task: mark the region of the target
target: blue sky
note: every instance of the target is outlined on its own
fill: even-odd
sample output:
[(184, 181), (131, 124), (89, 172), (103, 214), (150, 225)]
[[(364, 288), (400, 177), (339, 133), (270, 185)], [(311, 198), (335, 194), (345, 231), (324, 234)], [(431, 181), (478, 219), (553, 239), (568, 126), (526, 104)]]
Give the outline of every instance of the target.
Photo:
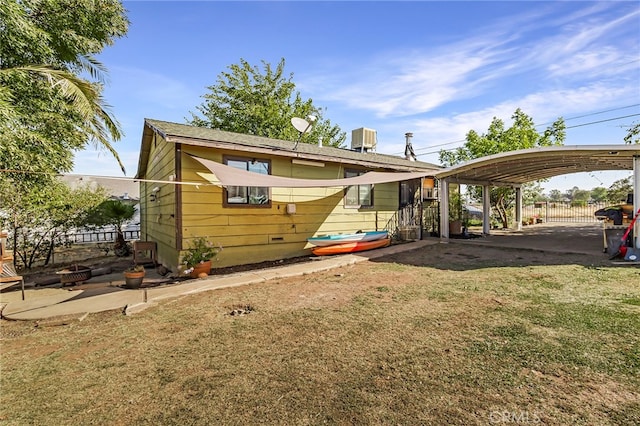
[[(406, 132), (413, 132), (413, 147), (420, 160), (438, 164), (438, 150), (461, 146), (469, 129), (484, 133), (495, 116), (510, 124), (510, 117), (517, 107), (533, 118), (541, 131), (561, 115), (568, 127), (565, 145), (624, 143), (625, 127), (640, 119), (640, 3), (633, 1), (609, 2), (473, 1), (372, 2), (362, 1), (322, 2), (300, 1), (220, 2), (124, 1), (131, 25), (128, 34), (97, 56), (110, 72), (104, 95), (126, 136), (114, 145), (125, 164), (128, 177), (136, 173), (144, 117), (183, 123), (203, 100), (221, 72), (242, 58), (259, 67), (263, 60), (275, 66), (282, 57), (303, 99), (312, 99), (315, 105), (324, 109), (324, 116), (347, 132), (347, 146), (353, 129), (364, 127), (377, 130), (379, 153), (403, 155)], [(608, 186), (615, 180), (632, 175), (628, 172), (600, 172), (559, 177), (543, 185), (546, 190)], [(114, 159), (107, 153), (88, 150), (77, 153), (74, 173), (123, 176)]]

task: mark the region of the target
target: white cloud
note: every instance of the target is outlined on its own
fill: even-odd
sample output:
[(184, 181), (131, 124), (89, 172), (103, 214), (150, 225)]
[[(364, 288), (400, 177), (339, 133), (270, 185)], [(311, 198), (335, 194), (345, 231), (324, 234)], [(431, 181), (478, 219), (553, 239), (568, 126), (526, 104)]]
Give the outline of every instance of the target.
[(551, 77), (577, 75), (575, 74), (590, 72), (592, 76), (599, 75), (614, 75), (619, 74), (621, 70), (617, 65), (623, 58), (617, 50), (609, 47), (605, 47), (597, 51), (587, 51), (578, 53), (573, 56), (549, 65), (547, 68)]
[(549, 72), (549, 77), (571, 77), (583, 80), (624, 74), (632, 68), (630, 64), (633, 60), (637, 60), (637, 37), (633, 37), (633, 27), (637, 26), (638, 12), (633, 12), (616, 19), (609, 21), (599, 18), (594, 18), (562, 28), (559, 33), (540, 40), (534, 47), (527, 59), (538, 63), (540, 67)]
[[(604, 109), (611, 105), (618, 105), (619, 100), (629, 96), (632, 90), (629, 86), (609, 86), (603, 83), (595, 83), (575, 89), (551, 90), (529, 94), (520, 98), (510, 99), (482, 109), (445, 116), (412, 119), (400, 121), (394, 120), (393, 124), (383, 126), (381, 141), (395, 140), (397, 143), (385, 143), (379, 147), (380, 152), (397, 154), (405, 150), (401, 138), (384, 138), (388, 134), (400, 135), (408, 129), (414, 133), (414, 148), (418, 154), (455, 148), (463, 145), (467, 132), (473, 129), (479, 133), (485, 133), (494, 117), (502, 119), (508, 127), (511, 123), (510, 117), (518, 107), (538, 123), (551, 123), (561, 116), (566, 117), (592, 111), (594, 104)], [(436, 155), (424, 160), (435, 161)], [(445, 142), (449, 145), (442, 146)]]
[[(348, 109), (372, 111), (378, 118), (411, 116), (436, 111), (441, 107), (466, 99), (482, 99), (486, 103), (503, 102), (514, 94), (509, 93), (512, 88), (521, 92), (546, 86), (570, 91), (605, 77), (609, 79), (627, 79), (629, 70), (634, 69), (633, 54), (628, 45), (619, 43), (621, 33), (630, 32), (639, 12), (637, 10), (611, 18), (607, 6), (597, 5), (566, 15), (556, 16), (557, 11), (552, 8), (507, 20), (490, 28), (480, 28), (474, 37), (457, 40), (434, 49), (429, 48), (389, 52), (357, 64), (355, 69), (345, 69), (344, 63), (331, 70), (323, 70), (319, 74), (332, 75), (330, 80), (316, 75), (309, 78), (308, 85), (323, 88), (314, 90), (324, 93), (321, 99), (344, 105)], [(637, 36), (630, 44), (637, 47)], [(336, 75), (342, 76), (341, 81), (337, 81)]]
[[(372, 110), (378, 117), (410, 115), (430, 111), (450, 101), (467, 98), (477, 94), (478, 86), (489, 78), (494, 80), (500, 77), (502, 71), (494, 66), (502, 61), (500, 50), (482, 49), (478, 41), (474, 43), (466, 43), (450, 45), (437, 51), (402, 51), (371, 59), (369, 63), (361, 64), (358, 78), (354, 78), (352, 73), (345, 77), (338, 88), (328, 88), (323, 97), (331, 101), (343, 104), (350, 108)], [(493, 40), (486, 43), (498, 43)], [(376, 70), (371, 73), (365, 70)], [(322, 84), (330, 83), (325, 80)], [(316, 83), (320, 79), (315, 77)], [(491, 69), (490, 73), (485, 70)]]

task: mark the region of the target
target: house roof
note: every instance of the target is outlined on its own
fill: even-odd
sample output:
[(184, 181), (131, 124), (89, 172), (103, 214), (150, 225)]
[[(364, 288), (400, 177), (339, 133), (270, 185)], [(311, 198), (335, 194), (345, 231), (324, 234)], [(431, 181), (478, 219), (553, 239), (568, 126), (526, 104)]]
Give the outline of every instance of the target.
[(301, 143), (296, 146), (295, 142), (219, 130), (151, 119), (145, 119), (142, 141), (142, 148), (136, 177), (140, 178), (144, 176), (152, 139), (154, 133), (158, 133), (168, 142), (188, 145), (249, 152), (254, 154), (259, 153), (307, 160), (326, 161), (394, 171), (431, 171), (435, 173), (444, 168), (427, 162), (405, 160), (405, 158), (372, 152), (362, 152), (313, 144)]
[(127, 179), (115, 179), (108, 177), (95, 176), (71, 174), (66, 174), (59, 177), (60, 180), (68, 184), (73, 190), (82, 186), (87, 186), (93, 189), (99, 186), (105, 188), (108, 194), (113, 197), (120, 199), (130, 199), (136, 201), (139, 199), (140, 188), (137, 182)]

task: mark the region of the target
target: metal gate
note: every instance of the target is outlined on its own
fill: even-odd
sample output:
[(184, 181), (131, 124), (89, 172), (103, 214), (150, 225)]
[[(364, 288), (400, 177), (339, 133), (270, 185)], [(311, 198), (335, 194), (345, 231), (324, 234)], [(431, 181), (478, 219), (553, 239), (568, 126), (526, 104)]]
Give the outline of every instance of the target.
[(530, 205), (524, 206), (522, 210), (522, 221), (525, 223), (548, 222), (573, 222), (586, 223), (599, 222), (594, 213), (598, 210), (607, 206), (605, 203), (596, 203), (583, 206), (578, 206), (563, 202), (537, 202)]

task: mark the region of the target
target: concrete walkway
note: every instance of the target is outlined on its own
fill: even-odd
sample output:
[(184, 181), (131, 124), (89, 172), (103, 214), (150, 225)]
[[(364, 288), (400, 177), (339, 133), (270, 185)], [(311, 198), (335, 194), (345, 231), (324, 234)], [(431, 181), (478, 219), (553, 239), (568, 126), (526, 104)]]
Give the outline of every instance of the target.
[[(13, 320), (36, 320), (55, 317), (70, 316), (82, 316), (89, 313), (120, 309), (126, 314), (138, 313), (162, 300), (212, 290), (259, 283), (278, 278), (300, 276), (353, 264), (395, 253), (416, 249), (427, 245), (440, 243), (438, 239), (431, 239), (400, 244), (356, 254), (319, 258), (305, 262), (285, 266), (219, 276), (210, 276), (206, 278), (190, 280), (179, 283), (139, 289), (126, 289), (115, 286), (103, 286), (93, 289), (89, 283), (83, 289), (51, 288), (31, 288), (25, 290), (25, 301), (21, 300), (20, 291), (2, 294), (4, 307), (0, 306), (2, 318)], [(150, 275), (148, 270), (146, 279)]]

